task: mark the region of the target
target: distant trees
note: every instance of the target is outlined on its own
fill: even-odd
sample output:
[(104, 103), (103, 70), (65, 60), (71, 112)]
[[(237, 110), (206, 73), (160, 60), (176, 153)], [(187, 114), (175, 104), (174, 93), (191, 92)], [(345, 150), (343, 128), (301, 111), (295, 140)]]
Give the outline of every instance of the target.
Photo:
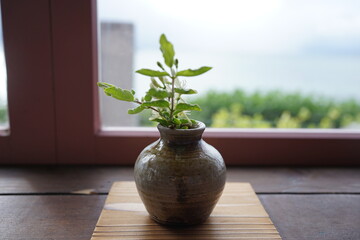
[(0, 125), (1, 125), (7, 122), (8, 121), (7, 114), (7, 108), (3, 105), (0, 103)]
[[(286, 93), (279, 91), (261, 92), (247, 93), (240, 89), (229, 92), (223, 92), (211, 91), (201, 96), (192, 99), (204, 109), (200, 112), (193, 112), (191, 118), (202, 121), (208, 126), (213, 127), (259, 128), (338, 128), (351, 127), (360, 128), (360, 103), (353, 99), (341, 101), (337, 101), (327, 98), (297, 93)], [(140, 122), (143, 126), (144, 121), (140, 118)]]
[[(224, 92), (210, 91), (203, 95), (195, 98), (189, 99), (199, 104), (202, 108), (202, 112), (192, 112), (190, 117), (203, 122), (209, 127), (216, 127), (223, 128), (227, 127), (240, 128), (356, 128), (360, 129), (360, 102), (353, 99), (338, 101), (332, 99), (297, 93), (286, 93), (279, 91), (261, 92), (247, 93), (240, 89), (229, 92)], [(7, 108), (4, 104), (0, 102), (0, 125), (5, 124), (8, 120)], [(142, 113), (138, 122), (142, 126), (149, 126), (152, 124), (147, 120), (151, 113), (150, 111)], [(156, 125), (155, 122), (152, 126)]]

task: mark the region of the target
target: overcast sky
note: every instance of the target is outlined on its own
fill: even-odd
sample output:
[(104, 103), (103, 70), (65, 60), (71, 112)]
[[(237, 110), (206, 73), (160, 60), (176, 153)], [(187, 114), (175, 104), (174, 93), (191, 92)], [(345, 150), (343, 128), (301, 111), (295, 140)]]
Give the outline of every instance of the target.
[(180, 1), (166, 0), (99, 0), (99, 16), (101, 20), (134, 23), (136, 30), (136, 44), (138, 48), (154, 48), (154, 43), (162, 32), (166, 33), (169, 39), (175, 39), (177, 48), (195, 49), (199, 48), (222, 52), (226, 51), (256, 54), (306, 54), (310, 53), (333, 54), (353, 54), (360, 55), (360, 0), (354, 0), (258, 0), (245, 1), (235, 0), (184, 0)]
[[(130, 0), (98, 0), (99, 19), (103, 21), (112, 21), (133, 23), (135, 27), (135, 44), (138, 49), (146, 49), (157, 50), (156, 44), (161, 33), (166, 33), (168, 37), (174, 44), (177, 51), (210, 51), (214, 53), (218, 52), (222, 54), (280, 54), (289, 55), (293, 54), (350, 55), (360, 56), (360, 0), (223, 0)], [(0, 67), (0, 98), (4, 98), (6, 93), (5, 84), (6, 75), (5, 68)], [(0, 55), (0, 64), (4, 67), (4, 58)]]

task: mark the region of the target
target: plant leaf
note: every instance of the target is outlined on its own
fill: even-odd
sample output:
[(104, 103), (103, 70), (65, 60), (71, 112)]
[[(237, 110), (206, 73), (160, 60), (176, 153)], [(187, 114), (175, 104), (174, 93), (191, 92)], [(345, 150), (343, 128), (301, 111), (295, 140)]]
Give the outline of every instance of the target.
[(196, 90), (192, 89), (188, 89), (174, 88), (175, 92), (181, 94), (196, 94), (197, 92)]
[(200, 75), (212, 69), (212, 67), (208, 67), (204, 66), (206, 67), (202, 67), (198, 69), (192, 70), (193, 69), (182, 70), (184, 71), (180, 71), (175, 75), (178, 76), (188, 76), (186, 77), (196, 76)]
[(152, 100), (152, 96), (147, 94), (146, 94), (144, 98), (144, 100), (148, 102)]
[(154, 78), (152, 76), (151, 81), (154, 86), (159, 88), (163, 88), (158, 82), (155, 78)]
[(179, 64), (178, 58), (177, 60), (176, 58), (174, 63), (176, 68), (178, 68), (178, 62)]
[(119, 88), (113, 85), (106, 83), (98, 83), (98, 86), (102, 88), (103, 88), (104, 91), (106, 95), (110, 96), (116, 99), (124, 101), (133, 102), (135, 98), (134, 97), (133, 92), (129, 90)]
[(171, 68), (172, 67), (174, 62), (174, 58), (175, 52), (172, 44), (167, 39), (165, 35), (166, 34), (162, 34), (160, 38), (160, 49), (163, 54), (163, 57), (166, 65)]
[(97, 85), (100, 87), (106, 89), (104, 88), (117, 87), (113, 85), (105, 82), (97, 82)]
[(167, 91), (165, 90), (160, 90), (159, 88), (159, 90), (152, 88), (150, 88), (146, 94), (146, 95), (151, 96), (155, 98), (162, 99), (167, 98), (169, 95)]
[(162, 111), (161, 113), (160, 111), (160, 114), (162, 117), (166, 119), (167, 118), (169, 118), (170, 114), (170, 113), (166, 111)]
[(195, 104), (181, 103), (177, 104), (177, 105), (175, 109), (177, 111), (185, 111), (190, 110), (201, 111), (201, 107), (200, 109), (199, 105)]
[(181, 121), (177, 118), (173, 118), (173, 123), (177, 125), (180, 125), (181, 123)]
[(149, 118), (150, 121), (153, 121), (158, 122), (162, 125), (166, 127), (169, 125), (167, 121), (163, 119), (159, 118)]
[(129, 109), (128, 112), (128, 114), (136, 114), (142, 112), (145, 108), (144, 107), (140, 105), (140, 106), (137, 107), (133, 109)]
[(181, 120), (181, 124), (184, 125), (190, 125), (191, 127), (192, 123), (191, 120), (185, 119), (179, 119)]
[(155, 101), (145, 102), (141, 104), (141, 106), (146, 107), (157, 107), (166, 108), (170, 106), (169, 102), (165, 100), (157, 100)]
[(164, 72), (148, 69), (140, 69), (135, 72), (146, 76), (155, 77), (168, 76), (170, 75), (166, 72)]
[(157, 62), (157, 64), (161, 69), (165, 71), (165, 70), (161, 63), (159, 62)]

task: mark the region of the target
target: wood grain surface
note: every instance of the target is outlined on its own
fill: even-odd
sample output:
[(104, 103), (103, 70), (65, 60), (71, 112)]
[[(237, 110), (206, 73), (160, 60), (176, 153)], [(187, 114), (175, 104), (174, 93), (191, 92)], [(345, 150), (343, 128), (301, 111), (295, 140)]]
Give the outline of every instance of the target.
[[(87, 189), (92, 189), (93, 193), (104, 194), (108, 193), (113, 182), (120, 181), (133, 181), (133, 167), (107, 166), (35, 166), (18, 167), (4, 166), (0, 168), (0, 194), (16, 194), (20, 193), (31, 194), (38, 194), (61, 193), (66, 194), (76, 191)], [(227, 180), (233, 182), (249, 182), (253, 187), (256, 193), (352, 193), (356, 192), (360, 193), (360, 168), (297, 168), (275, 167), (228, 167), (227, 172)]]
[(260, 198), (265, 208), (271, 217), (278, 229), (284, 239), (309, 240), (346, 240), (360, 240), (360, 195), (351, 194), (345, 195), (332, 194), (322, 195), (314, 194), (312, 195), (260, 195)]
[[(0, 167), (0, 240), (90, 240), (112, 182), (117, 181), (133, 180), (131, 167), (106, 166), (74, 166), (52, 167), (47, 166), (17, 167)], [(264, 207), (283, 239), (288, 240), (360, 240), (360, 168), (273, 168), (253, 167), (251, 168), (228, 168), (228, 181), (245, 181), (251, 183)]]
[(50, 196), (39, 195), (41, 196), (0, 196), (0, 240), (90, 240), (95, 225), (105, 201), (106, 196), (90, 195), (76, 195), (68, 196), (64, 195)]

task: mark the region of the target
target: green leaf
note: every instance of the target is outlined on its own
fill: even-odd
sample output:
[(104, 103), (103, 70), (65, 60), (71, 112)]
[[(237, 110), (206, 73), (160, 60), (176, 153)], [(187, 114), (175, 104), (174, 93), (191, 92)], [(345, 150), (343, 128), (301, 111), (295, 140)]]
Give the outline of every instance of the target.
[(140, 105), (140, 106), (137, 107), (133, 109), (129, 109), (128, 112), (128, 114), (136, 114), (142, 112), (145, 108), (144, 107)]
[(146, 94), (144, 98), (144, 100), (148, 102), (151, 101), (152, 97), (151, 95)]
[(105, 94), (119, 100), (131, 102), (135, 101), (133, 100), (135, 99), (132, 91), (119, 88), (113, 85), (106, 83), (98, 83), (98, 87), (99, 86), (104, 89)]
[(188, 89), (174, 88), (175, 92), (181, 94), (196, 94), (197, 92), (196, 90), (192, 89)]
[(106, 89), (104, 88), (117, 87), (113, 85), (105, 82), (99, 82), (96, 84), (100, 87)]
[(140, 69), (135, 72), (146, 76), (155, 77), (168, 76), (170, 75), (166, 72), (164, 72), (148, 69)]
[(165, 118), (169, 118), (170, 117), (170, 113), (166, 111), (162, 111), (161, 113), (160, 111), (160, 115)]
[(159, 90), (152, 88), (150, 88), (147, 93), (146, 95), (148, 95), (155, 98), (162, 99), (167, 98), (169, 96), (168, 92), (164, 90), (160, 90), (159, 88)]
[(180, 71), (175, 75), (178, 76), (188, 76), (186, 77), (196, 76), (200, 75), (212, 69), (212, 67), (208, 67), (204, 66), (206, 67), (202, 67), (198, 69), (192, 70), (193, 69), (182, 70), (184, 71)]
[(177, 111), (185, 111), (190, 110), (201, 111), (201, 107), (200, 109), (199, 105), (195, 104), (181, 103), (177, 104), (177, 105), (175, 109)]
[(160, 49), (163, 54), (163, 57), (166, 65), (171, 68), (172, 67), (174, 62), (174, 58), (175, 52), (173, 46), (167, 39), (165, 35), (166, 34), (162, 34), (160, 38)]
[(159, 62), (157, 62), (157, 64), (161, 69), (165, 71), (165, 70), (161, 63)]
[(179, 64), (178, 58), (177, 60), (176, 58), (174, 63), (176, 68), (178, 68), (178, 62)]
[(179, 119), (181, 120), (181, 124), (185, 124), (190, 125), (192, 124), (191, 119), (190, 121), (187, 119)]
[(170, 106), (169, 102), (165, 100), (157, 100), (155, 101), (145, 102), (140, 106), (147, 107), (157, 107), (166, 108)]
[(155, 87), (162, 88), (162, 87), (155, 78), (152, 77), (151, 80), (152, 83)]
[(149, 118), (150, 121), (153, 121), (158, 122), (162, 125), (166, 127), (169, 125), (168, 121), (165, 120), (160, 118)]
[(177, 125), (180, 125), (181, 123), (181, 121), (177, 118), (173, 118), (173, 123)]

